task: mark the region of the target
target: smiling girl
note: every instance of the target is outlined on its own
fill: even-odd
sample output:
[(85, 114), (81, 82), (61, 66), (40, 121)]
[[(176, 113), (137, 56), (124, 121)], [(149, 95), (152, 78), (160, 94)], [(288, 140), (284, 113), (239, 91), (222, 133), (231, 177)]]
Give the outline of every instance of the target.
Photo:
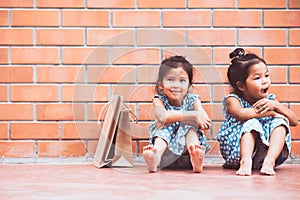
[(147, 165), (149, 172), (156, 172), (158, 167), (187, 168), (192, 167), (194, 172), (201, 172), (203, 167), (203, 159), (205, 154), (210, 148), (206, 141), (206, 138), (201, 129), (207, 129), (211, 126), (211, 121), (202, 107), (201, 102), (198, 95), (190, 93), (192, 85), (193, 75), (193, 66), (183, 56), (173, 56), (163, 61), (160, 66), (156, 88), (157, 93), (153, 99), (153, 107), (155, 120), (150, 127), (150, 144), (143, 148), (143, 155)]

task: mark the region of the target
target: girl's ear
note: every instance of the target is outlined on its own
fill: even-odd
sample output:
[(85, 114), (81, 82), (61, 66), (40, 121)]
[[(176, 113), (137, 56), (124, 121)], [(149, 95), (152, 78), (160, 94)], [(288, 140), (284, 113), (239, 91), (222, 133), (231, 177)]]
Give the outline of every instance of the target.
[(237, 81), (236, 85), (239, 90), (243, 92), (243, 90), (244, 92), (246, 88), (245, 84), (239, 81)]

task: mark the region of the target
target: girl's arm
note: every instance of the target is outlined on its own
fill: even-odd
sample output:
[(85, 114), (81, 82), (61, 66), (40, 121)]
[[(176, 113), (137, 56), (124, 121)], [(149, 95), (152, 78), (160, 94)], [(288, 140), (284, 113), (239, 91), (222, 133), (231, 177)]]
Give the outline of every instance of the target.
[[(154, 115), (157, 120), (162, 124), (166, 125), (175, 122), (180, 122), (188, 124), (197, 127), (201, 127), (199, 128), (205, 129), (209, 128), (210, 122), (210, 120), (207, 116), (204, 110), (202, 112), (202, 107), (200, 103), (200, 108), (197, 102), (197, 106), (194, 106), (199, 110), (192, 111), (169, 110), (166, 110), (162, 101), (158, 98), (154, 98), (153, 101)], [(203, 120), (202, 124), (203, 125), (199, 124), (200, 118), (204, 112), (205, 114)]]
[(297, 126), (298, 122), (298, 121), (297, 117), (293, 111), (292, 111), (287, 107), (282, 104), (276, 100), (272, 100), (265, 98), (258, 101), (253, 105), (255, 109), (256, 109), (258, 113), (263, 113), (269, 111), (274, 111), (285, 116), (288, 120), (291, 126)]
[(231, 115), (239, 121), (244, 121), (248, 120), (252, 118), (259, 118), (272, 116), (272, 117), (276, 115), (276, 112), (274, 111), (269, 110), (265, 112), (261, 113), (262, 112), (257, 112), (255, 108), (243, 108), (240, 103), (240, 102), (237, 98), (233, 97), (228, 97), (225, 102), (226, 104), (226, 113), (230, 114)]
[(201, 129), (208, 129), (211, 125), (211, 119), (210, 119), (205, 111), (202, 106), (201, 102), (199, 98), (197, 98), (197, 99), (194, 103), (194, 110), (197, 112), (196, 117), (196, 121), (198, 125)]

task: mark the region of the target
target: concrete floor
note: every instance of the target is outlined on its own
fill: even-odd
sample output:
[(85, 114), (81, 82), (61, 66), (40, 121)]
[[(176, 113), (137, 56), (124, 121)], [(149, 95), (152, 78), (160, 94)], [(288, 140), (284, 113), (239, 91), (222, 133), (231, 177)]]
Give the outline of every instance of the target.
[(99, 169), (90, 164), (0, 164), (0, 199), (98, 199), (137, 199), (141, 200), (152, 199), (187, 199), (208, 200), (212, 199), (217, 200), (229, 199), (258, 200), (258, 199), (269, 200), (285, 199), (292, 200), (300, 199), (300, 164), (284, 164), (276, 169), (277, 174), (274, 176), (268, 176), (260, 175), (258, 171), (254, 171), (252, 176), (246, 177), (242, 177), (235, 175), (235, 170), (227, 170), (222, 168), (220, 164), (206, 164), (203, 172), (199, 174), (192, 173), (191, 170), (160, 170), (156, 173), (148, 173), (144, 164), (138, 164), (133, 168), (103, 168)]

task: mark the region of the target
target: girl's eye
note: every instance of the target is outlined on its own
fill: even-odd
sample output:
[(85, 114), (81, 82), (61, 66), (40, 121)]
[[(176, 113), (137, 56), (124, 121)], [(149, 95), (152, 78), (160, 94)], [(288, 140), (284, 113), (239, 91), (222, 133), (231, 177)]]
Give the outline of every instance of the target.
[(188, 82), (184, 79), (181, 79), (180, 82)]
[(261, 77), (258, 76), (254, 77), (254, 80), (259, 80), (260, 78)]

